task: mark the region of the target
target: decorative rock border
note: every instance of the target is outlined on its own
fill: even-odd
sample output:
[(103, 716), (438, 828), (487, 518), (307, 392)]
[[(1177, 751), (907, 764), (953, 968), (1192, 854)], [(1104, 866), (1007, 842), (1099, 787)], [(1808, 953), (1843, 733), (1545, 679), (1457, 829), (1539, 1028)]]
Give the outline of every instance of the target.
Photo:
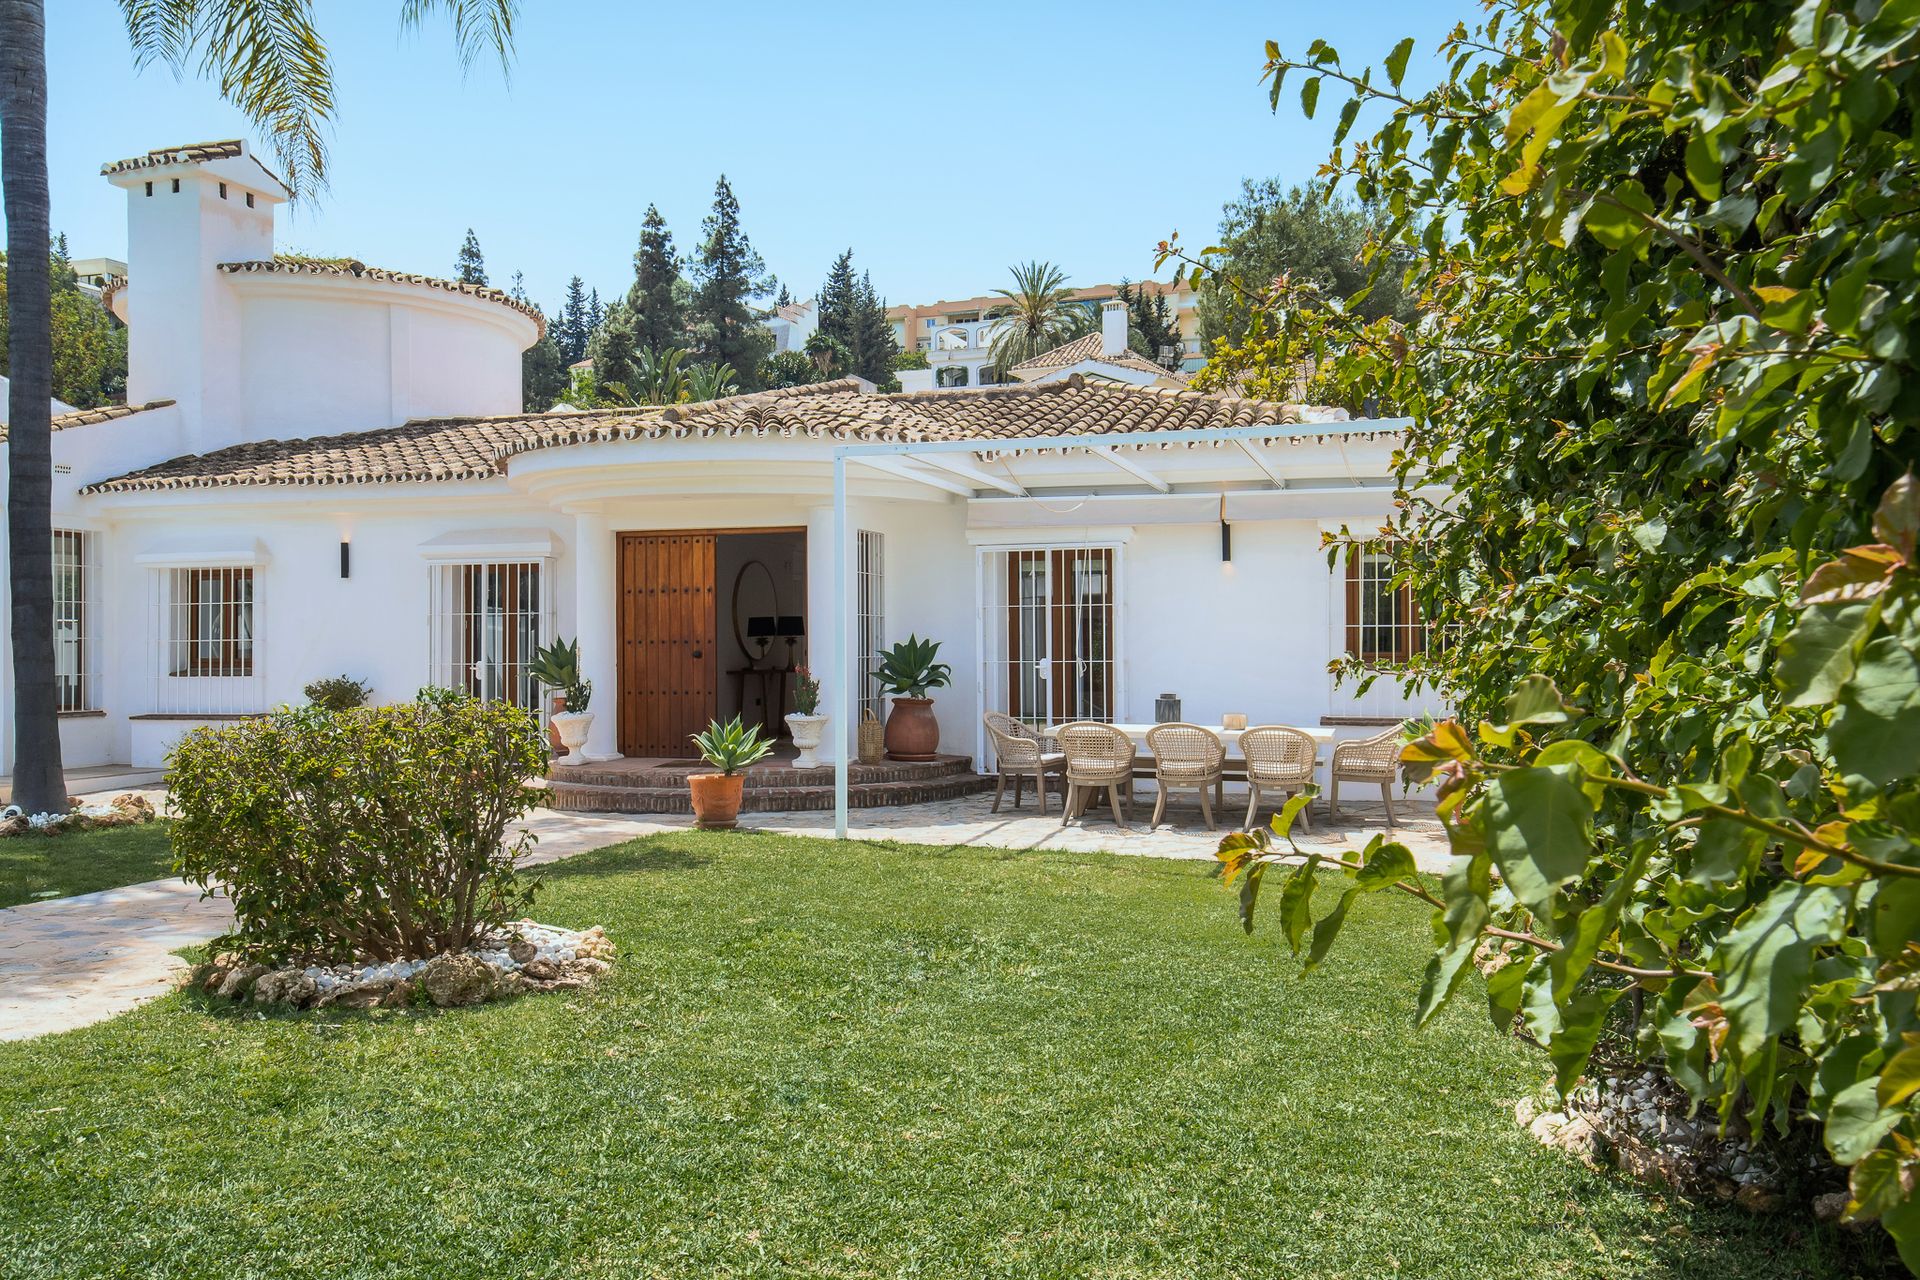
[[(1713, 1114), (1695, 1114), (1690, 1097), (1665, 1073), (1652, 1068), (1581, 1081), (1558, 1111), (1533, 1099), (1523, 1099), (1516, 1107), (1516, 1121), (1543, 1145), (1563, 1150), (1594, 1168), (1609, 1164), (1638, 1181), (1669, 1188), (1684, 1195), (1730, 1202), (1755, 1213), (1771, 1213), (1785, 1206), (1789, 1192), (1835, 1178), (1844, 1179), (1815, 1153), (1809, 1154), (1805, 1169), (1783, 1164), (1776, 1151), (1751, 1145), (1744, 1125), (1736, 1119), (1723, 1138)], [(1814, 1211), (1825, 1220), (1833, 1220), (1828, 1194), (1814, 1197)]]
[(40, 813), (28, 815), (16, 804), (0, 810), (0, 837), (34, 834), (54, 835), (80, 831), (143, 824), (157, 819), (155, 808), (145, 797), (131, 792), (122, 794), (105, 803), (86, 804), (74, 798), (69, 799), (70, 811), (63, 814)]
[(521, 919), (467, 951), (443, 953), (430, 959), (279, 968), (222, 957), (196, 967), (184, 985), (218, 999), (295, 1008), (394, 1008), (426, 1003), (445, 1009), (532, 993), (585, 988), (609, 968), (617, 949), (599, 925), (579, 932)]

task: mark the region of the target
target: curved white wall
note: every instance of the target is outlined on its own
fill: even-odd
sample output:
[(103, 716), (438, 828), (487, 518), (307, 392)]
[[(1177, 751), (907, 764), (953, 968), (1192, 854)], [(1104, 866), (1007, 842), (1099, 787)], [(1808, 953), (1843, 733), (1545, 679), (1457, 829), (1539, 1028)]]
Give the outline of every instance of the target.
[(252, 281), (234, 282), (241, 299), (240, 356), (242, 439), (284, 438), (370, 430), (421, 417), (509, 414), (521, 411), (520, 351), (532, 339), (533, 323), (492, 303), (449, 294), (440, 299), (421, 286), (340, 289), (328, 278), (292, 276), (260, 289)]

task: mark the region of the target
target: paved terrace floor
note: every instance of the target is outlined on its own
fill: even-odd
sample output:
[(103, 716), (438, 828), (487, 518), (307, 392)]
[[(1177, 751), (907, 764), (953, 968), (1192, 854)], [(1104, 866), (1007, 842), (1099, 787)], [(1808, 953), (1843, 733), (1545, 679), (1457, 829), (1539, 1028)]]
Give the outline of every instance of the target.
[[(174, 952), (206, 941), (229, 928), (231, 914), (223, 899), (201, 901), (198, 889), (178, 880), (164, 880), (0, 910), (0, 1039), (25, 1039), (93, 1024), (169, 992), (187, 965)], [(1172, 807), (1162, 828), (1148, 832), (1143, 810), (1128, 830), (1117, 829), (1104, 809), (1095, 809), (1085, 820), (1062, 829), (1058, 798), (1043, 818), (1029, 796), (1023, 808), (990, 812), (990, 796), (972, 796), (929, 804), (854, 811), (850, 833), (859, 838), (945, 846), (968, 845), (1025, 850), (1064, 850), (1211, 861), (1221, 833), (1205, 830), (1194, 807)], [(540, 840), (526, 864), (535, 866), (632, 838), (689, 827), (692, 819), (668, 815), (643, 817), (536, 810), (524, 823)], [(1330, 853), (1356, 847), (1386, 830), (1384, 809), (1377, 803), (1344, 805), (1339, 823), (1325, 822), (1324, 807), (1302, 847)], [(1412, 798), (1396, 805), (1395, 837), (1409, 846), (1422, 870), (1443, 871), (1448, 857), (1444, 833), (1430, 806)], [(742, 815), (742, 830), (830, 837), (834, 815), (830, 813)], [(164, 804), (164, 791), (143, 790), (158, 807)]]

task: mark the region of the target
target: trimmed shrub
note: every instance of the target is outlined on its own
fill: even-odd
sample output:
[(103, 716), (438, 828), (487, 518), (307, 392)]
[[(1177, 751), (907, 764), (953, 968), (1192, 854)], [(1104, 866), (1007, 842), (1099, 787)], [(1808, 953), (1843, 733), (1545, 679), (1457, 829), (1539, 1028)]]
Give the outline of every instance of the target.
[(544, 768), (545, 755), (536, 722), (521, 708), (423, 689), (416, 703), (338, 711), (307, 707), (188, 734), (169, 756), (171, 800), (179, 815), (171, 835), (176, 867), (184, 877), (210, 891), (220, 885), (233, 903), (237, 926), (215, 948), (274, 964), (422, 958), (469, 945), (480, 934), (524, 913), (538, 885), (516, 875), (514, 861), (532, 843), (529, 834), (504, 843), (508, 826), (536, 803), (526, 784)]
[(311, 704), (324, 710), (343, 711), (363, 706), (372, 692), (369, 685), (344, 675), (319, 679), (306, 685), (302, 692)]

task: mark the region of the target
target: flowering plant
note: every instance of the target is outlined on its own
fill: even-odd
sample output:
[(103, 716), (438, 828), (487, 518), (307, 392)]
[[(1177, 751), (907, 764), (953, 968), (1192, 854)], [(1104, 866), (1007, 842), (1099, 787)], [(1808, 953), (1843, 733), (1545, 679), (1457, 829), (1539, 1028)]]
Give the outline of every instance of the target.
[(796, 714), (809, 716), (817, 714), (820, 697), (821, 682), (805, 666), (795, 669), (794, 678), (794, 708)]

